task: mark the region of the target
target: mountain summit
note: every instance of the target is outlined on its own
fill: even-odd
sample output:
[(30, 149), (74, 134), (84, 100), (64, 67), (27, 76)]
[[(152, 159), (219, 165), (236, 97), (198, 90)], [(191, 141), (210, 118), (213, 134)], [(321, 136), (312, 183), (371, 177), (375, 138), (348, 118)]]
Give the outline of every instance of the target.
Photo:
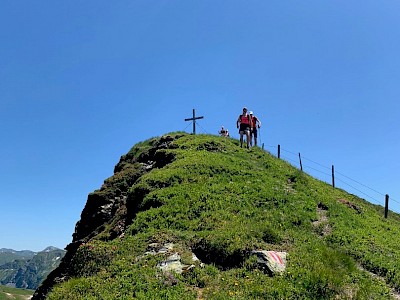
[[(309, 176), (289, 164), (258, 148), (242, 149), (236, 140), (208, 135), (190, 135), (183, 133), (173, 133), (139, 143), (123, 156), (115, 167), (113, 176), (105, 180), (101, 188), (90, 194), (75, 229), (72, 243), (67, 246), (67, 252), (61, 263), (35, 292), (33, 299), (387, 299), (396, 296), (400, 287), (400, 249), (400, 217), (392, 212), (389, 219), (383, 219), (383, 209)], [(275, 269), (267, 263), (269, 253), (281, 269)]]

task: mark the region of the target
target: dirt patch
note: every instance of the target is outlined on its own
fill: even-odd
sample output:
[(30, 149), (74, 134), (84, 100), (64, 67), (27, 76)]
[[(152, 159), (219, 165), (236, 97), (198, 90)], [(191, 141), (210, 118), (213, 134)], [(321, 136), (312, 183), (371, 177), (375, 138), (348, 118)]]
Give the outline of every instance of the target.
[(318, 205), (316, 210), (318, 219), (312, 223), (313, 226), (316, 232), (322, 237), (329, 235), (332, 231), (332, 229), (329, 223), (329, 219), (327, 214), (328, 212), (328, 208), (327, 206), (320, 202)]
[(204, 300), (203, 295), (203, 288), (196, 288), (197, 292), (197, 296), (196, 300)]
[(362, 211), (360, 207), (349, 201), (345, 199), (339, 199), (338, 201), (343, 204), (349, 207), (350, 208), (354, 209), (358, 214), (362, 213)]

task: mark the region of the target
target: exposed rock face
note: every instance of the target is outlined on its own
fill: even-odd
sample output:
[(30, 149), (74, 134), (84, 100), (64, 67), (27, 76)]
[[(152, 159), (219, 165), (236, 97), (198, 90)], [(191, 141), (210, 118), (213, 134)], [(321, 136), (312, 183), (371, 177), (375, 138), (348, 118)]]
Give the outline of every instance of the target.
[(55, 284), (66, 280), (70, 278), (71, 274), (70, 264), (79, 246), (89, 241), (90, 239), (104, 230), (106, 226), (111, 226), (105, 237), (110, 240), (122, 235), (127, 226), (131, 223), (135, 216), (137, 203), (141, 203), (140, 194), (130, 195), (129, 188), (144, 174), (151, 171), (154, 168), (162, 168), (173, 161), (174, 157), (165, 150), (174, 147), (173, 141), (183, 135), (178, 135), (172, 136), (168, 135), (150, 141), (150, 146), (146, 149), (140, 149), (140, 155), (137, 155), (139, 148), (133, 148), (126, 155), (122, 156), (114, 169), (114, 175), (106, 180), (101, 188), (89, 194), (86, 204), (81, 215), (81, 219), (76, 224), (72, 242), (66, 248), (67, 252), (60, 264), (58, 268), (53, 271), (36, 291), (32, 299), (36, 300), (45, 299), (47, 294)]

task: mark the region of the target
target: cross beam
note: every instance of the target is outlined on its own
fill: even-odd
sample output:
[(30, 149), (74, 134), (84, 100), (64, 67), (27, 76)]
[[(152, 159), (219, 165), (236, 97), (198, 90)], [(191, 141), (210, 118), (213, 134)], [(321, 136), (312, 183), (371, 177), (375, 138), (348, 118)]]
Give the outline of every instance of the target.
[(195, 114), (195, 109), (193, 109), (193, 117), (191, 118), (186, 118), (185, 121), (193, 121), (193, 133), (195, 136), (196, 132), (196, 128), (195, 123), (196, 125), (196, 120), (205, 118), (203, 116), (199, 117), (196, 117)]

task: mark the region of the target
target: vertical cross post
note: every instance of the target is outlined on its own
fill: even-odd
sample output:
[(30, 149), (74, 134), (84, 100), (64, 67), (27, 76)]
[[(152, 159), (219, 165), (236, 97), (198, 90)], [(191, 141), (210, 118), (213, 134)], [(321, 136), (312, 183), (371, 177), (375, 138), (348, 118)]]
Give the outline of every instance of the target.
[(196, 125), (196, 120), (205, 118), (203, 116), (199, 117), (196, 117), (195, 114), (195, 109), (193, 109), (193, 117), (191, 118), (186, 118), (185, 121), (193, 121), (193, 133), (195, 136), (196, 132), (196, 128), (195, 123)]

